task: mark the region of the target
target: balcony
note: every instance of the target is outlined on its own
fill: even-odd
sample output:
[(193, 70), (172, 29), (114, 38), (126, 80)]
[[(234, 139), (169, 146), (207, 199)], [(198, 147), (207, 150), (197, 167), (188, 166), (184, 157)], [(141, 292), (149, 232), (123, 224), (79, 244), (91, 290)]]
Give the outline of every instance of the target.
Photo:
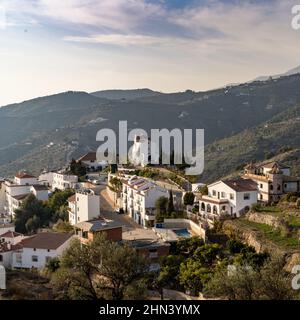
[(200, 198), (200, 202), (201, 201), (214, 204), (224, 204), (228, 203), (228, 199), (218, 199), (217, 197), (203, 196)]

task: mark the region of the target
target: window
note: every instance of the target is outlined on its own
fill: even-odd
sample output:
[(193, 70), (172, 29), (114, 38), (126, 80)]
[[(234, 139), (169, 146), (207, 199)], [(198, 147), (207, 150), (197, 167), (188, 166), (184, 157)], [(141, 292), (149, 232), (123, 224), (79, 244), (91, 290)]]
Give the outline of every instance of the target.
[(260, 188), (262, 189), (263, 188), (263, 184), (260, 184)]
[(21, 264), (22, 262), (22, 255), (20, 254), (16, 254), (16, 263)]
[(230, 199), (233, 200), (234, 200), (234, 194), (232, 193), (230, 193)]
[(51, 259), (51, 257), (50, 256), (46, 256), (45, 259), (46, 263), (48, 263)]
[(273, 190), (273, 186), (274, 185), (270, 184), (270, 190)]
[(277, 190), (280, 191), (281, 189), (281, 185), (279, 183), (277, 186)]
[(216, 190), (213, 190), (212, 192), (213, 196), (216, 196)]
[(157, 249), (150, 249), (149, 252), (149, 256), (150, 258), (154, 258), (158, 257), (158, 254)]
[(250, 194), (248, 193), (244, 193), (244, 200), (249, 200), (250, 198)]
[(226, 196), (225, 192), (221, 192), (221, 197), (223, 198), (227, 197)]
[(38, 256), (34, 255), (32, 257), (32, 262), (38, 262)]
[(82, 237), (86, 239), (88, 239), (88, 232), (87, 231), (83, 231), (82, 233)]
[(33, 251), (36, 251), (36, 248), (34, 248)]
[(3, 262), (3, 257), (4, 256), (0, 255), (0, 262)]
[(50, 252), (50, 249), (47, 249), (47, 252)]

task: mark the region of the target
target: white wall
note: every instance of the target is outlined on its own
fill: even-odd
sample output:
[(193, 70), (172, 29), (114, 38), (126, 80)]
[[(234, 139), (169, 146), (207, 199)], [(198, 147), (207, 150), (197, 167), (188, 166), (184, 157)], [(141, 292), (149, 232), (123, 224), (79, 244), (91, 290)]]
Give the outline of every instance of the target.
[(6, 200), (5, 186), (5, 182), (4, 181), (0, 181), (0, 214), (3, 213), (4, 213), (4, 208)]
[(75, 196), (76, 201), (75, 204), (71, 202), (69, 202), (69, 207), (71, 212), (69, 212), (69, 222), (73, 225), (79, 222), (87, 221), (99, 217), (100, 213), (100, 196), (98, 195), (77, 192)]
[(38, 182), (37, 178), (33, 177), (35, 178), (19, 178), (15, 177), (15, 179), (14, 179), (16, 184), (21, 185), (29, 185), (38, 184)]
[[(70, 243), (74, 237), (75, 236), (71, 236), (65, 243), (55, 250), (39, 249), (34, 250), (33, 248), (23, 248), (22, 252), (14, 252), (12, 256), (12, 264), (13, 268), (35, 268), (40, 269), (44, 267), (46, 263), (47, 259), (47, 257), (52, 258), (60, 256), (63, 252), (70, 244)], [(16, 256), (21, 253), (22, 259), (22, 263), (17, 263)], [(32, 256), (36, 256), (38, 257), (38, 261), (36, 262), (32, 261)]]
[(74, 184), (78, 182), (78, 176), (74, 175), (69, 175), (58, 173), (54, 173), (53, 175), (53, 179), (52, 190), (58, 189), (60, 190), (64, 190), (70, 188), (72, 188)]
[(43, 184), (48, 186), (52, 186), (54, 177), (54, 173), (52, 172), (45, 172), (47, 173), (43, 173), (39, 176), (38, 180)]
[(48, 200), (48, 190), (37, 190), (33, 188), (35, 187), (31, 187), (31, 192), (35, 195), (38, 200), (44, 201)]
[[(253, 191), (237, 192), (224, 183), (224, 182), (220, 181), (220, 182), (208, 186), (209, 194), (210, 197), (217, 199), (227, 199), (229, 202), (230, 210), (229, 208), (229, 213), (236, 214), (239, 216), (239, 211), (243, 209), (247, 206), (251, 207), (252, 204), (257, 203), (257, 191)], [(244, 194), (249, 194), (250, 196), (249, 200), (244, 200)], [(217, 195), (213, 195), (213, 190), (215, 190)], [(230, 195), (233, 195), (233, 199), (231, 199)]]
[(12, 251), (7, 251), (9, 252), (0, 252), (0, 257), (1, 255), (2, 259), (0, 259), (0, 265), (4, 266), (6, 268), (11, 268), (12, 258)]

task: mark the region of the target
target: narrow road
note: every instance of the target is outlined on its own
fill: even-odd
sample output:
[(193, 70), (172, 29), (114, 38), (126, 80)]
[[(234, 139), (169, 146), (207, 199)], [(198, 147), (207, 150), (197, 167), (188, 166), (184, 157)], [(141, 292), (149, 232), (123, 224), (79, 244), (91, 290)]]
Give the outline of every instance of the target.
[(115, 212), (115, 207), (113, 202), (110, 198), (106, 189), (106, 186), (102, 186), (100, 192), (100, 211), (102, 216), (107, 219), (116, 221), (123, 225), (123, 230), (125, 231), (132, 230), (138, 228), (142, 228), (141, 226), (137, 224), (126, 214), (119, 214)]

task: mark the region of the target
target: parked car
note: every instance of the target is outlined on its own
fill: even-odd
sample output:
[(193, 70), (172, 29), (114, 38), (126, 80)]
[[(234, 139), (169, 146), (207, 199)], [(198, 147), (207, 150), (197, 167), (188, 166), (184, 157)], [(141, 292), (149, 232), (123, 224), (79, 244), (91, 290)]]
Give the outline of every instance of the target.
[(96, 185), (100, 185), (101, 181), (102, 180), (95, 179), (91, 181), (93, 182), (92, 183)]

